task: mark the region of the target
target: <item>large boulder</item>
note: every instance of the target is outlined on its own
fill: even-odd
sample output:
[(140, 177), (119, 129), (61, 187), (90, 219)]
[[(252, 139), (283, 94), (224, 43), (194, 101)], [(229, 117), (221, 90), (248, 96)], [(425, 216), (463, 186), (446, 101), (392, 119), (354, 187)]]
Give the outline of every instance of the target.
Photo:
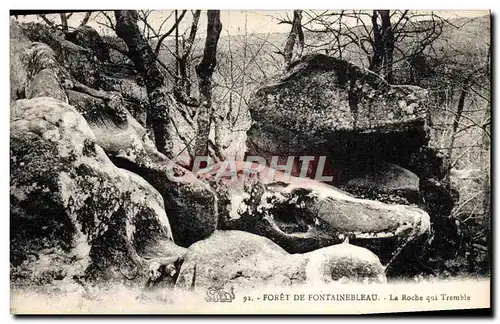
[[(289, 176), (282, 172), (266, 167), (242, 163), (234, 167), (235, 176), (229, 178), (231, 166), (225, 170), (223, 165), (215, 166), (209, 171), (199, 172), (198, 176), (211, 182), (220, 195), (220, 211), (219, 228), (246, 231), (267, 237), (290, 253), (303, 253), (341, 242), (347, 238), (361, 244), (390, 239), (397, 241), (398, 245), (394, 247), (386, 246), (383, 260), (388, 261), (398, 249), (398, 248), (430, 231), (429, 215), (425, 211), (412, 206), (388, 204), (379, 201), (357, 198), (330, 185), (312, 179)], [(222, 171), (228, 172), (226, 177)]]
[(108, 48), (101, 37), (96, 30), (89, 26), (85, 25), (84, 26), (80, 26), (66, 35), (66, 39), (82, 47), (91, 49), (96, 54), (98, 59), (102, 62), (110, 60), (109, 52)]
[(334, 169), (341, 172), (339, 180), (347, 178), (355, 171), (382, 157), (392, 162), (399, 160), (408, 161), (411, 153), (416, 151), (428, 142), (427, 123), (426, 91), (418, 87), (390, 85), (373, 73), (348, 62), (319, 54), (307, 56), (291, 66), (290, 71), (273, 83), (260, 88), (252, 97), (249, 107), (254, 122), (248, 133), (248, 155), (257, 155), (265, 157), (270, 164), (270, 156), (308, 155), (313, 156), (325, 155)]
[[(142, 125), (146, 125), (146, 111), (148, 100), (145, 88), (132, 65), (122, 61), (118, 63), (110, 61), (110, 44), (103, 39), (94, 29), (88, 26), (82, 26), (66, 34), (42, 24), (27, 23), (19, 25), (15, 21), (11, 21), (11, 47), (11, 64), (15, 64), (16, 72), (10, 75), (16, 79), (23, 76), (22, 69), (17, 67), (16, 60), (12, 54), (17, 52), (18, 47), (21, 53), (30, 46), (25, 44), (17, 46), (20, 40), (29, 40), (47, 45), (52, 51), (51, 55), (58, 64), (59, 71), (67, 70), (70, 77), (81, 83), (97, 90), (101, 88), (106, 91), (119, 92), (122, 96), (127, 109), (132, 113), (134, 117), (141, 121)], [(123, 51), (128, 52), (125, 43)], [(18, 95), (16, 99), (25, 98)], [(16, 91), (15, 87), (12, 91)]]
[(10, 93), (10, 97), (11, 101), (24, 98), (25, 87), (27, 71), (24, 63), (23, 62), (23, 52), (31, 43), (24, 34), (18, 24), (11, 18), (10, 25), (10, 41), (9, 45), (10, 53)]
[(380, 200), (398, 202), (409, 204), (409, 203), (422, 204), (420, 193), (418, 176), (412, 172), (397, 165), (383, 161), (373, 166), (371, 170), (359, 177), (350, 180), (342, 187), (347, 191), (357, 195), (357, 196)]
[(205, 240), (193, 244), (186, 253), (177, 282), (175, 287), (186, 289), (192, 288), (205, 292), (207, 288), (228, 290), (232, 287), (238, 289), (253, 289), (265, 286), (286, 286), (309, 283), (319, 283), (323, 284), (341, 280), (365, 282), (369, 281), (380, 282), (385, 282), (384, 268), (380, 263), (376, 255), (367, 250), (347, 243), (335, 245), (308, 253), (300, 254), (290, 254), (268, 239), (261, 236), (239, 231), (216, 231), (212, 236)]
[[(46, 44), (36, 42), (23, 52), (23, 58), (28, 74), (26, 85), (27, 98), (44, 97), (52, 97), (69, 103), (80, 112), (95, 136), (95, 141), (106, 153), (116, 165), (141, 176), (160, 192), (165, 202), (166, 211), (169, 216), (175, 242), (186, 247), (196, 241), (207, 237), (216, 229), (218, 216), (216, 195), (208, 185), (199, 180), (187, 170), (179, 166), (158, 151), (148, 136), (146, 128), (135, 120), (128, 109), (134, 101), (133, 97), (140, 101), (144, 100), (139, 92), (131, 96), (129, 89), (118, 86), (114, 92), (112, 85), (119, 85), (110, 81), (110, 77), (99, 79), (109, 86), (110, 91), (98, 90), (87, 86), (75, 77), (70, 65), (65, 68), (66, 57), (61, 57)], [(36, 39), (41, 38), (57, 49), (78, 46), (46, 30), (48, 28), (28, 25), (22, 25), (25, 30), (31, 31)], [(69, 38), (83, 45), (87, 44), (89, 49), (82, 48), (83, 51), (93, 51), (92, 47), (75, 34)], [(132, 79), (128, 84), (133, 87), (134, 83)], [(126, 99), (120, 94), (128, 93)], [(32, 29), (37, 30), (36, 34)]]
[(189, 171), (178, 165), (157, 150), (153, 142), (149, 139), (146, 129), (135, 120), (123, 104), (122, 98), (116, 94), (104, 100), (76, 91), (68, 90), (69, 102), (82, 113), (96, 137), (96, 141), (104, 150), (116, 165), (140, 175), (159, 191), (165, 202), (165, 208), (171, 224), (174, 240), (177, 244), (186, 247), (197, 241), (208, 237), (217, 227), (218, 216), (216, 195), (209, 185), (198, 179)]
[(64, 69), (61, 69), (55, 58), (55, 54), (51, 48), (46, 44), (34, 42), (23, 52), (23, 59), (27, 74), (25, 85), (25, 98), (28, 99), (39, 97), (51, 97), (66, 103), (69, 101), (64, 87), (71, 78)]
[(46, 44), (54, 51), (57, 62), (71, 73), (72, 77), (84, 84), (93, 88), (98, 89), (102, 82), (101, 78), (102, 64), (92, 50), (81, 46), (67, 40), (62, 31), (40, 23), (25, 23), (20, 25), (23, 32), (29, 40)]
[(147, 262), (136, 252), (160, 241), (172, 240), (172, 234), (161, 194), (142, 178), (126, 170), (118, 168), (110, 161), (101, 147), (96, 144), (96, 138), (83, 117), (71, 106), (55, 99), (41, 98), (17, 100), (11, 108), (10, 182), (11, 226), (11, 264), (14, 270), (10, 273), (13, 279), (28, 280), (37, 283), (44, 283), (63, 278), (83, 275), (89, 278), (128, 279), (136, 277), (147, 268)]

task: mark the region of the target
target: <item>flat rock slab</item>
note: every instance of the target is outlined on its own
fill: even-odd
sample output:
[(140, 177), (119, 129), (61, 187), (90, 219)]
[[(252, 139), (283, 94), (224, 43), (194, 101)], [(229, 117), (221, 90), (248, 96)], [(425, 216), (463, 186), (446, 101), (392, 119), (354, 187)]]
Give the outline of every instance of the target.
[[(389, 204), (373, 200), (357, 198), (333, 186), (312, 179), (293, 177), (286, 177), (279, 171), (270, 172), (270, 168), (266, 168), (254, 174), (252, 170), (241, 170), (244, 175), (237, 179), (213, 181), (221, 198), (221, 204), (227, 204), (227, 209), (221, 206), (220, 211), (221, 215), (219, 228), (246, 231), (268, 237), (290, 253), (301, 253), (342, 242), (345, 238), (358, 239), (376, 239), (400, 237), (405, 242), (422, 235), (430, 230), (430, 217), (425, 211), (412, 206)], [(272, 173), (272, 177), (266, 176)]]

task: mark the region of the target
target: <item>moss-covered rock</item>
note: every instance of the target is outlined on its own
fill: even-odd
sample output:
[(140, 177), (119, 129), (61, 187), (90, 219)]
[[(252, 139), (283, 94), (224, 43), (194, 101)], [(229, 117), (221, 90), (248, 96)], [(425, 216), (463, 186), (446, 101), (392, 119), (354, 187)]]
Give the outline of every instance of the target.
[(381, 162), (371, 168), (371, 169), (357, 177), (350, 180), (343, 186), (344, 189), (356, 195), (357, 197), (396, 203), (410, 204), (410, 203), (423, 205), (420, 195), (419, 186), (419, 179), (417, 175), (410, 171), (392, 163), (385, 162)]
[(10, 25), (10, 42), (9, 46), (10, 52), (10, 101), (25, 98), (25, 91), (26, 75), (27, 73), (26, 68), (23, 62), (23, 53), (26, 48), (29, 47), (31, 42), (27, 39), (19, 25), (11, 18)]
[(229, 291), (230, 287), (237, 289), (249, 289), (266, 286), (286, 286), (309, 283), (327, 283), (338, 280), (357, 281), (385, 281), (384, 269), (380, 263), (376, 255), (365, 249), (348, 244), (340, 244), (302, 254), (290, 254), (267, 238), (241, 231), (216, 231), (212, 236), (205, 240), (193, 244), (188, 250), (176, 284), (177, 288), (193, 288), (205, 292), (207, 288), (224, 288)]
[(72, 87), (71, 78), (63, 68), (62, 70), (55, 58), (55, 54), (51, 48), (45, 44), (34, 42), (23, 52), (23, 59), (27, 74), (25, 86), (25, 98), (28, 99), (39, 97), (51, 97), (66, 103), (68, 102), (65, 86)]
[(20, 25), (24, 33), (29, 40), (46, 44), (54, 51), (57, 60), (65, 69), (69, 71), (74, 78), (83, 84), (99, 90), (101, 82), (102, 65), (92, 50), (78, 45), (65, 39), (65, 35), (59, 30), (43, 24), (37, 23), (25, 23)]
[(146, 262), (137, 254), (137, 249), (142, 250), (149, 244), (153, 244), (158, 240), (172, 240), (172, 234), (161, 195), (141, 177), (113, 165), (100, 146), (96, 144), (94, 135), (84, 119), (72, 106), (51, 98), (17, 100), (11, 109), (11, 151), (10, 155), (11, 173), (10, 187), (11, 207), (11, 263), (15, 270), (11, 272), (12, 278), (38, 283), (44, 283), (70, 276), (85, 276), (104, 278), (130, 278), (141, 274)]
[(104, 150), (116, 165), (139, 175), (145, 179), (162, 195), (165, 202), (165, 208), (171, 224), (174, 240), (177, 244), (186, 247), (199, 240), (206, 238), (217, 228), (218, 216), (216, 195), (209, 185), (198, 179), (189, 171), (176, 164), (158, 151), (148, 136), (146, 129), (135, 120), (124, 106), (120, 96), (116, 96), (108, 100), (102, 100), (79, 92), (68, 90), (70, 103), (82, 113), (96, 137), (96, 141)]
[(264, 156), (269, 159), (273, 155), (281, 156), (298, 155), (326, 156), (336, 168), (352, 170), (366, 166), (367, 160), (381, 158), (409, 160), (410, 154), (428, 142), (427, 121), (426, 90), (416, 87), (390, 85), (373, 73), (348, 62), (324, 55), (316, 54), (306, 56), (291, 66), (290, 71), (277, 77), (275, 82), (262, 87), (255, 92), (249, 105), (253, 123), (248, 133), (248, 154)]
[[(213, 186), (220, 195), (220, 229), (242, 230), (268, 237), (290, 253), (303, 253), (341, 242), (345, 239), (357, 240), (357, 244), (361, 244), (365, 241), (379, 241), (389, 239), (398, 239), (402, 245), (430, 231), (430, 217), (423, 209), (412, 206), (389, 204), (374, 200), (357, 198), (350, 194), (325, 183), (315, 180), (284, 175), (284, 173), (265, 167), (257, 173), (255, 169), (243, 168), (239, 177), (231, 180), (222, 178), (215, 180), (217, 176), (209, 173), (204, 175), (213, 178)], [(388, 255), (397, 251), (394, 247), (387, 246)]]

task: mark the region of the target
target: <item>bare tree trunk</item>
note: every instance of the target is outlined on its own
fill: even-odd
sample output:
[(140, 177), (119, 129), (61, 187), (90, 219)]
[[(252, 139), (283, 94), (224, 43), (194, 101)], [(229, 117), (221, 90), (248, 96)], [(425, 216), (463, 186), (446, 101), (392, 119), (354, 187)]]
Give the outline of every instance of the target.
[(297, 46), (297, 51), (298, 53), (297, 58), (299, 58), (302, 54), (303, 49), (304, 45), (304, 38), (301, 21), (302, 17), (302, 10), (294, 10), (294, 17), (292, 22), (292, 26), (285, 45), (284, 50), (285, 69), (288, 69), (292, 61), (294, 50), (294, 46), (298, 37)]
[[(457, 105), (457, 109), (455, 113), (454, 112), (454, 117), (451, 130), (449, 148), (448, 146), (447, 158), (451, 161), (453, 151), (457, 132), (458, 132), (460, 123), (460, 119), (462, 118), (464, 112), (466, 97), (467, 99), (468, 89), (471, 83), (473, 76), (477, 73), (474, 71), (469, 74), (462, 83), (460, 95)], [(451, 169), (454, 164), (450, 163), (446, 181), (448, 182)]]
[(193, 14), (193, 19), (188, 40), (183, 45), (182, 53), (179, 55), (179, 48), (178, 39), (176, 36), (176, 69), (177, 67), (176, 82), (174, 92), (177, 100), (186, 105), (192, 107), (196, 107), (199, 105), (198, 101), (191, 97), (191, 81), (188, 73), (189, 69), (189, 59), (196, 36), (201, 10), (196, 10)]
[[(488, 226), (487, 230), (488, 236), (488, 242), (491, 242), (491, 219), (492, 215), (491, 204), (491, 134), (491, 126), (491, 122), (486, 122), (483, 128), (483, 136), (482, 141), (483, 147), (482, 151), (484, 156), (483, 157), (484, 174), (483, 185), (483, 208), (485, 215), (488, 219)], [(488, 103), (488, 107), (485, 112), (485, 121), (491, 120), (492, 95), (491, 92), (491, 80), (488, 87), (490, 87), (489, 94)], [(491, 58), (492, 50), (491, 43), (488, 47), (488, 52), (486, 61), (487, 63), (487, 67), (486, 72), (488, 76), (491, 76)], [(484, 160), (488, 160), (486, 164)]]
[(378, 18), (378, 14), (376, 10), (373, 10), (372, 16), (371, 21), (372, 19), (373, 35), (373, 53), (370, 64), (369, 69), (377, 74), (382, 65), (383, 57), (383, 41), (381, 29), (379, 25), (377, 20)]
[[(176, 75), (177, 79), (179, 76), (179, 64), (177, 59), (179, 56), (179, 27), (177, 23), (175, 26), (175, 44), (176, 62), (175, 64), (176, 68)], [(175, 10), (175, 19), (177, 22), (178, 18), (178, 10)], [(178, 82), (178, 79), (175, 81)]]
[(208, 156), (208, 145), (210, 129), (210, 124), (212, 112), (212, 76), (217, 63), (216, 56), (218, 42), (222, 28), (222, 24), (220, 20), (220, 10), (207, 10), (207, 31), (203, 59), (196, 67), (196, 72), (199, 80), (200, 104), (198, 115), (198, 130), (196, 138), (195, 156)]
[(88, 22), (91, 16), (92, 12), (91, 11), (87, 11), (83, 19), (80, 24), (80, 28), (81, 27), (85, 26)]
[[(481, 160), (482, 168), (481, 173), (483, 176), (482, 182), (483, 192), (483, 216), (485, 221), (486, 227), (485, 232), (489, 234), (487, 234), (487, 241), (491, 243), (491, 219), (492, 215), (491, 206), (491, 179), (490, 175), (491, 171), (491, 137), (487, 134), (491, 134), (491, 128), (489, 123), (486, 123), (483, 127), (482, 137)], [(491, 118), (491, 113), (489, 109), (486, 109), (484, 121), (488, 119), (486, 118)], [(490, 101), (490, 107), (491, 105), (491, 99)]]
[(164, 78), (156, 64), (156, 56), (148, 43), (141, 33), (137, 23), (138, 15), (136, 11), (132, 10), (115, 10), (116, 26), (116, 34), (127, 44), (129, 51), (129, 56), (137, 70), (144, 78), (149, 100), (150, 108), (148, 112), (147, 118), (152, 127), (155, 139), (156, 146), (160, 152), (167, 154), (169, 150), (166, 146), (168, 138), (167, 123), (168, 125), (168, 114), (167, 93), (164, 86)]
[(384, 49), (383, 76), (387, 82), (392, 83), (393, 81), (393, 54), (395, 45), (394, 34), (391, 23), (390, 18), (390, 10), (378, 10), (382, 21), (382, 30)]
[[(297, 34), (298, 38), (297, 47), (297, 59), (301, 57), (302, 57), (303, 52), (305, 44), (304, 35), (302, 27), (302, 10), (297, 10)], [(295, 10), (294, 12), (294, 17), (295, 15)]]
[[(369, 69), (382, 76), (387, 82), (392, 83), (393, 81), (393, 56), (395, 44), (394, 33), (390, 19), (390, 10), (374, 10), (372, 15), (373, 37), (373, 53), (369, 68)], [(381, 20), (381, 25), (378, 24), (378, 16)]]
[(200, 19), (201, 10), (196, 10), (193, 15), (193, 19), (188, 40), (184, 45), (183, 51), (182, 55), (177, 57), (179, 65), (180, 79), (180, 88), (185, 92), (187, 96), (191, 96), (191, 83), (188, 76), (188, 61), (196, 35), (198, 27), (199, 17)]
[(489, 126), (484, 126), (485, 130), (483, 134), (482, 142), (483, 146), (482, 152), (483, 156), (483, 169), (484, 167), (483, 174), (484, 174), (483, 185), (484, 194), (483, 207), (486, 217), (490, 218), (491, 214), (491, 208), (490, 199), (491, 201), (490, 192), (491, 185), (490, 182), (490, 170), (491, 166), (490, 155), (490, 139), (486, 131)]
[[(453, 153), (456, 136), (461, 118), (463, 113), (467, 92), (466, 87), (467, 89), (467, 84), (464, 84), (461, 92), (457, 106), (457, 110), (454, 116), (450, 137), (450, 144), (448, 148), (447, 158), (451, 161), (452, 153)], [(450, 162), (450, 167), (451, 169), (452, 165)], [(450, 173), (449, 171), (448, 174)]]
[(64, 33), (68, 32), (68, 26), (67, 17), (65, 13), (60, 13), (60, 14), (62, 29)]

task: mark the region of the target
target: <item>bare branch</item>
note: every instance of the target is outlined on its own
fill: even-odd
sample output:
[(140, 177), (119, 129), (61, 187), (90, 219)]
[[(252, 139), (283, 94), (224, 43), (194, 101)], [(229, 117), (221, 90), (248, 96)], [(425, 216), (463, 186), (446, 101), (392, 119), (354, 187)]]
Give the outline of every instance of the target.
[(171, 11), (169, 15), (163, 20), (158, 29), (158, 32), (162, 32), (161, 31), (164, 25), (171, 17), (174, 13), (176, 11)]
[(187, 11), (188, 10), (183, 10), (181, 14), (175, 22), (173, 26), (164, 34), (158, 39), (158, 42), (155, 49), (155, 54), (158, 55), (161, 48), (161, 45), (162, 43), (165, 39), (167, 37), (174, 31), (182, 20)]
[(111, 17), (104, 11), (100, 11), (100, 15), (101, 13), (107, 20), (109, 24), (110, 25), (102, 23), (101, 23), (102, 25), (112, 29), (115, 30), (116, 27)]
[[(285, 68), (286, 70), (291, 63), (293, 57), (294, 47), (297, 42), (298, 52), (298, 57), (302, 56), (302, 52), (304, 44), (304, 37), (301, 24), (302, 16), (302, 10), (294, 10), (294, 17), (292, 23), (292, 27), (288, 36), (286, 43), (284, 47), (283, 53), (285, 61)], [(296, 40), (298, 36), (298, 41)]]

